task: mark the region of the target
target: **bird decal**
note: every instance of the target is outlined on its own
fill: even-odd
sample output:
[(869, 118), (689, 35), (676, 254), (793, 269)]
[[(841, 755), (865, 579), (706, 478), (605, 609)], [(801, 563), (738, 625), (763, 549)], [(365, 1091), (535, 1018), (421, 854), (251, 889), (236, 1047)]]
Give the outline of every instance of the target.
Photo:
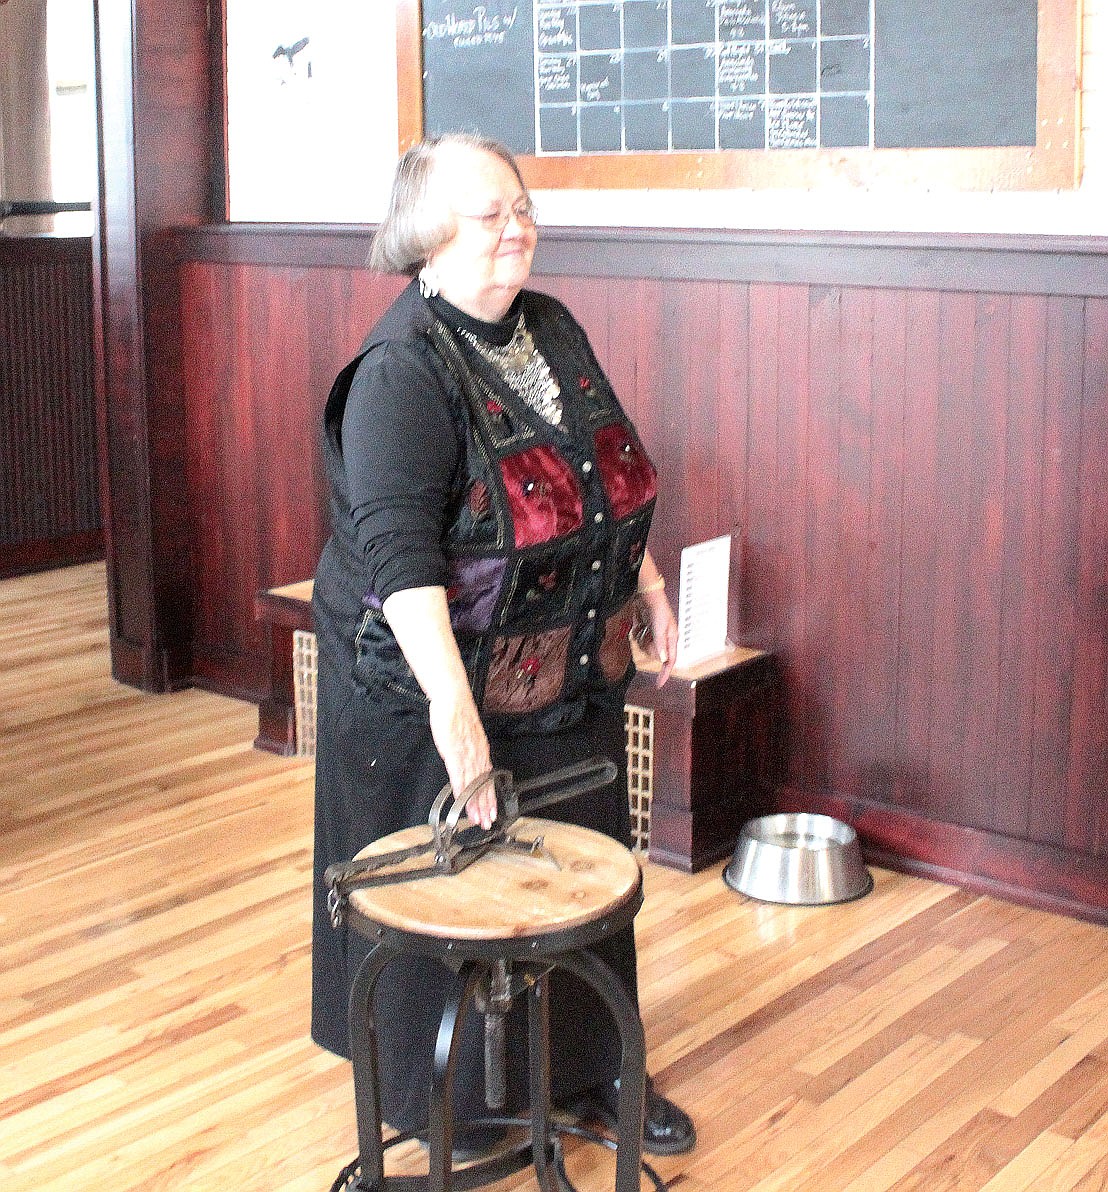
[(293, 60), (296, 54), (303, 50), (309, 42), (309, 37), (302, 37), (292, 45), (287, 47), (280, 44), (274, 51), (272, 56), (274, 60), (282, 56), (286, 59), (290, 68), (294, 65)]
[[(272, 59), (277, 62), (283, 76), (307, 78), (312, 78), (312, 63), (306, 56), (297, 62), (296, 58), (309, 44), (310, 38), (306, 36), (289, 45), (278, 45), (272, 55)], [(281, 82), (285, 82), (287, 77), (282, 77)]]

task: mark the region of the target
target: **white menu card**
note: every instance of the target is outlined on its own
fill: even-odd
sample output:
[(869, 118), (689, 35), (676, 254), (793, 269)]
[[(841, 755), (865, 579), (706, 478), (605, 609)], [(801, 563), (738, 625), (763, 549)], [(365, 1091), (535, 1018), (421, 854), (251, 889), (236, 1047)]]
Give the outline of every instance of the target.
[(727, 618), (731, 536), (726, 535), (684, 548), (681, 553), (678, 623), (679, 632), (676, 666), (686, 667), (723, 652), (727, 647)]

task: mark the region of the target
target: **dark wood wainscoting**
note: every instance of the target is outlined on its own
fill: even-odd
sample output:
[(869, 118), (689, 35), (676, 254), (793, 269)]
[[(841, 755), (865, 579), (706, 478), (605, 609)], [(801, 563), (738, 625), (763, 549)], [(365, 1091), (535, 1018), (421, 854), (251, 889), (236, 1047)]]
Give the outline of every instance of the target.
[(89, 237), (0, 237), (0, 577), (103, 557), (96, 436), (95, 391), (93, 373), (91, 249)]
[[(783, 805), (827, 810), (857, 824), (873, 857), (1108, 921), (1108, 244), (1020, 238), (556, 231), (544, 233), (535, 283), (565, 300), (581, 320), (659, 466), (662, 481), (653, 548), (672, 583), (682, 545), (732, 531), (740, 554), (735, 602), (742, 643), (775, 650), (786, 678), (788, 746)], [(366, 231), (227, 226), (180, 234), (188, 485), (195, 561), (194, 668), (198, 682), (261, 695), (263, 638), (253, 619), (256, 591), (308, 577), (327, 529), (316, 429), (330, 380), (398, 287), (365, 271)]]
[(195, 592), (192, 651), (195, 680), (216, 689), (262, 696), (269, 672), (265, 638), (254, 616), (254, 598), (260, 590), (311, 577), (328, 532), (326, 482), (317, 441), (323, 406), (335, 375), (358, 348), (370, 324), (401, 288), (395, 279), (377, 277), (364, 270), (189, 261), (182, 267), (185, 378), (186, 466), (192, 523)]

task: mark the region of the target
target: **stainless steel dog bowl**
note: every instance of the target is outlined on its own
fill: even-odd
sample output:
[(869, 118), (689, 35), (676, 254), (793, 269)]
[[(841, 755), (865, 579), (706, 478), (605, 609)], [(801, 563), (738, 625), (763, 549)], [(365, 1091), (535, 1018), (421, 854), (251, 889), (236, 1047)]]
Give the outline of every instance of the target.
[(734, 890), (761, 901), (797, 905), (821, 905), (848, 901), (862, 897), (873, 888), (873, 879), (864, 865), (856, 832), (852, 827), (829, 816), (804, 813), (781, 813), (752, 820), (743, 826), (732, 859), (723, 874), (725, 882)]

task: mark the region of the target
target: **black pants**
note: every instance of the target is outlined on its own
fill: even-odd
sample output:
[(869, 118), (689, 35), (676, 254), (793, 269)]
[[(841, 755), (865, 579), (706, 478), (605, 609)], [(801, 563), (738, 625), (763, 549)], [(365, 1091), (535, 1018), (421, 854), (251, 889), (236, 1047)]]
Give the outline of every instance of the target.
[[(382, 692), (369, 697), (321, 656), (318, 671), (313, 949), (312, 1036), (322, 1047), (349, 1058), (347, 1009), (351, 984), (370, 942), (348, 928), (331, 928), (322, 876), (328, 864), (350, 859), (368, 843), (400, 829), (425, 823), (434, 798), (448, 779), (431, 737), (426, 711)], [(434, 959), (403, 958), (383, 971), (375, 996), (383, 1118), (398, 1130), (421, 1130), (426, 1126), (428, 1085), (436, 1036), (444, 1006), (458, 977)], [(612, 758), (620, 775), (610, 786), (544, 810), (544, 816), (593, 828), (629, 846), (631, 842), (626, 784), (626, 752), (622, 708), (597, 705), (578, 726), (553, 734), (506, 737), (490, 741), (494, 763), (524, 780), (596, 755)], [(551, 1069), (554, 1101), (563, 1101), (619, 1073), (620, 1044), (611, 1015), (593, 993), (570, 975), (555, 973), (551, 981)], [(455, 1076), (455, 1116), (459, 1122), (485, 1115), (483, 1028), (479, 1014), (467, 1015)], [(508, 1026), (509, 1107), (526, 1105), (526, 1021), (522, 1006), (513, 1010)], [(637, 1000), (634, 930), (630, 927), (593, 949), (618, 974), (632, 998)]]

